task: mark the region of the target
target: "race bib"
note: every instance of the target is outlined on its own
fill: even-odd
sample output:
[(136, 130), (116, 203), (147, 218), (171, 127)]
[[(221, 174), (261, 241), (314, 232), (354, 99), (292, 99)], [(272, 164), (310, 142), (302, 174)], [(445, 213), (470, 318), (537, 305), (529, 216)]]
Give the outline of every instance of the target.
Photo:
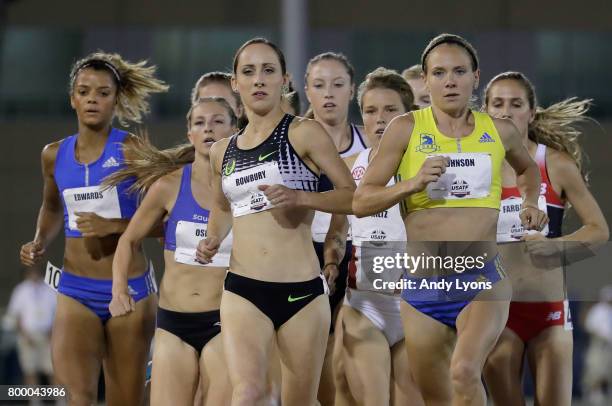
[(434, 154), (429, 156), (446, 156), (450, 158), (449, 164), (446, 168), (446, 172), (435, 182), (429, 183), (426, 189), (429, 198), (433, 200), (440, 200), (445, 199), (449, 200), (482, 198), (488, 196), (491, 188), (492, 166), (491, 155), (486, 153), (449, 153), (445, 154)]
[(49, 262), (47, 262), (44, 280), (47, 285), (55, 291), (58, 291), (59, 282), (62, 274), (62, 269), (55, 266)]
[(223, 189), (231, 204), (233, 216), (236, 217), (268, 210), (274, 207), (272, 203), (267, 199), (263, 191), (258, 190), (258, 186), (265, 185), (284, 184), (283, 179), (276, 162), (268, 162), (261, 165), (237, 172), (223, 178)]
[[(506, 242), (517, 242), (525, 234), (537, 233), (539, 231), (531, 230), (525, 230), (521, 223), (519, 215), (522, 208), (522, 203), (523, 201), (521, 197), (510, 197), (512, 198), (502, 199), (497, 227), (497, 242), (501, 243)], [(540, 195), (538, 201), (538, 208), (546, 213), (547, 208), (545, 196)], [(540, 233), (544, 235), (548, 235), (548, 225), (546, 225)]]
[(90, 186), (86, 187), (67, 189), (63, 190), (63, 197), (67, 210), (69, 221), (69, 228), (73, 230), (78, 230), (76, 223), (77, 217), (74, 212), (92, 212), (101, 217), (109, 219), (116, 218), (121, 218), (121, 212), (118, 194), (116, 187), (112, 187), (104, 190), (101, 186)]
[(176, 228), (176, 246), (174, 258), (176, 262), (191, 265), (202, 266), (204, 265), (196, 261), (196, 251), (198, 243), (202, 240), (206, 238), (207, 224), (201, 223), (197, 223), (186, 221), (178, 221)]

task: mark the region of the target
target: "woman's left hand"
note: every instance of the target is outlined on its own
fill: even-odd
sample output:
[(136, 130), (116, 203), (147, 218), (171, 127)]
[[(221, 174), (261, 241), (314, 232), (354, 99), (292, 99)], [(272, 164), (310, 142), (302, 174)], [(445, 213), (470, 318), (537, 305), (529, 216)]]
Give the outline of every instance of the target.
[(74, 212), (77, 217), (76, 221), (77, 227), (84, 237), (104, 237), (114, 233), (116, 233), (116, 226), (113, 220), (101, 217), (92, 212)]
[(296, 207), (301, 205), (301, 201), (300, 196), (301, 191), (297, 191), (289, 188), (283, 185), (277, 184), (272, 185), (259, 185), (259, 190), (263, 191), (267, 199), (276, 207), (281, 208), (285, 208)]

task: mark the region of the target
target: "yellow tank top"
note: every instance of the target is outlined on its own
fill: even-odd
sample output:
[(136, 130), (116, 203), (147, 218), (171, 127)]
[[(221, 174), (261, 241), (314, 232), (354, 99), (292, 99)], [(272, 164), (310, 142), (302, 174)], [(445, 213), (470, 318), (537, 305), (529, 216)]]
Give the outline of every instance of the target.
[(397, 171), (398, 181), (406, 180), (415, 176), (428, 156), (444, 155), (450, 157), (450, 164), (437, 182), (429, 184), (425, 190), (411, 195), (402, 202), (401, 206), (404, 213), (430, 208), (463, 207), (493, 208), (499, 210), (501, 194), (501, 167), (506, 153), (500, 137), (490, 116), (476, 111), (472, 111), (475, 122), (474, 130), (470, 135), (460, 138), (452, 138), (444, 135), (437, 129), (431, 106), (425, 109), (413, 111), (414, 126), (408, 146), (403, 156)]

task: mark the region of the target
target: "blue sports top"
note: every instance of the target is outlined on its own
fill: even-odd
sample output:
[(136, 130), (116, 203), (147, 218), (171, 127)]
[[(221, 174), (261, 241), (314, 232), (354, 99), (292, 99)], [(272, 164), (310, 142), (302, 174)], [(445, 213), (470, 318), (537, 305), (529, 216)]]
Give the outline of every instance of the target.
[(175, 261), (190, 265), (220, 267), (228, 267), (231, 250), (232, 240), (231, 232), (222, 242), (217, 253), (213, 258), (213, 262), (203, 265), (195, 260), (196, 249), (199, 242), (205, 239), (209, 217), (209, 210), (202, 208), (193, 196), (191, 185), (192, 173), (192, 164), (188, 164), (183, 167), (179, 191), (174, 205), (164, 225), (165, 233), (165, 240), (164, 249), (175, 252)]
[(55, 165), (54, 174), (64, 208), (64, 228), (66, 237), (83, 237), (77, 228), (75, 212), (92, 212), (104, 218), (115, 218), (128, 219), (132, 217), (137, 207), (137, 193), (128, 194), (127, 189), (133, 184), (135, 180), (125, 180), (115, 187), (103, 189), (101, 185), (103, 179), (124, 167), (124, 158), (122, 150), (122, 145), (128, 133), (112, 127), (102, 154), (96, 161), (86, 164), (79, 163), (75, 156), (75, 150), (78, 134), (70, 136), (61, 141), (57, 154)]

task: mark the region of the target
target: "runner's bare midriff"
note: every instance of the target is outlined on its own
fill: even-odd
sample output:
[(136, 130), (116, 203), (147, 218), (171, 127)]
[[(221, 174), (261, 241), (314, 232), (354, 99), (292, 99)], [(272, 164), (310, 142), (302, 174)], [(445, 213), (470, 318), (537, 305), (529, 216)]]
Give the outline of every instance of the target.
[[(496, 226), (498, 211), (493, 209), (483, 208), (436, 208), (431, 209), (415, 211), (407, 215), (404, 219), (408, 240), (408, 254), (414, 256), (424, 255), (428, 256), (453, 257), (460, 256), (481, 257), (484, 262), (491, 260), (497, 255), (497, 247), (495, 241)], [(424, 270), (415, 270), (416, 274), (423, 273), (429, 277), (432, 270)], [(452, 273), (452, 269), (444, 271), (435, 271), (443, 274)]]
[(499, 210), (487, 208), (436, 208), (414, 211), (408, 214), (404, 220), (409, 241), (495, 241), (497, 220), (499, 214)]
[(164, 250), (165, 266), (164, 273), (159, 290), (160, 294), (159, 305), (165, 309), (180, 312), (202, 312), (219, 309), (223, 290), (223, 284), (226, 274), (226, 268), (216, 267), (203, 267), (183, 264), (174, 261), (174, 251)]
[(233, 227), (233, 248), (230, 263), (231, 272), (247, 277), (263, 281), (284, 282), (297, 282), (310, 280), (320, 275), (319, 264), (312, 244), (311, 227), (313, 215), (313, 210), (296, 208), (290, 209), (280, 209), (276, 208), (259, 213), (234, 218)]
[[(99, 279), (112, 279), (112, 264), (119, 237), (119, 235), (112, 235), (101, 238), (92, 237), (88, 238), (66, 238), (64, 256), (63, 268), (70, 273), (85, 277)], [(146, 270), (146, 260), (141, 249), (131, 263), (128, 272), (128, 278), (133, 278), (143, 274)]]
[(540, 302), (559, 301), (565, 299), (565, 294), (563, 272), (558, 261), (553, 258), (544, 258), (531, 255), (527, 250), (527, 246), (525, 242), (514, 242), (516, 243), (499, 244), (499, 251), (504, 261), (504, 268), (512, 283), (513, 291), (513, 301), (524, 302)]

